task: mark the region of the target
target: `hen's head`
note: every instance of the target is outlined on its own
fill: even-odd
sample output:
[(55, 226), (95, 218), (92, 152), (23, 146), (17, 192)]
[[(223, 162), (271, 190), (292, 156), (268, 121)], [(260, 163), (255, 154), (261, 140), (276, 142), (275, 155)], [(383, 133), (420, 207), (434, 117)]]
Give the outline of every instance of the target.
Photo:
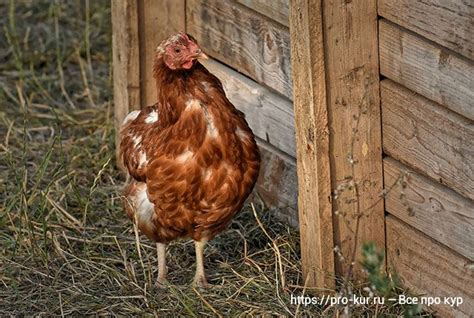
[(181, 32), (170, 37), (161, 43), (157, 48), (157, 58), (162, 57), (164, 62), (170, 70), (189, 69), (194, 65), (194, 61), (200, 58), (205, 59), (209, 58), (204, 54), (193, 37), (185, 33)]

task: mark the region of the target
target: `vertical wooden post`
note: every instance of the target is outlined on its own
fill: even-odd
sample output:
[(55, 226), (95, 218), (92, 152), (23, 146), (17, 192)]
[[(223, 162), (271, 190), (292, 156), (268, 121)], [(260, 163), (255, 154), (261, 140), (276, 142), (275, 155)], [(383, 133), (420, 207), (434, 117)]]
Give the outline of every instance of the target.
[(334, 270), (333, 235), (329, 146), (328, 114), (327, 112), (323, 30), (321, 1), (299, 0), (292, 0), (290, 7), (290, 25), (294, 106), (297, 149), (297, 163), (299, 196), (298, 200), (301, 246), (302, 265), (306, 285), (311, 287), (326, 288), (333, 288), (335, 283), (333, 274)]
[(334, 190), (339, 188), (338, 199), (334, 201), (334, 209), (338, 211), (338, 216), (334, 218), (335, 232), (335, 244), (340, 247), (345, 260), (337, 263), (338, 273), (345, 273), (350, 266), (353, 256), (355, 256), (355, 277), (360, 276), (361, 247), (364, 242), (373, 241), (381, 248), (385, 248), (384, 207), (381, 195), (383, 188), (380, 100), (379, 93), (379, 68), (376, 0), (353, 1), (343, 0), (324, 0), (323, 5), (327, 99), (329, 115), (331, 167), (331, 179)]
[(153, 64), (156, 48), (161, 42), (173, 34), (181, 31), (185, 31), (185, 21), (186, 13), (184, 0), (138, 0), (139, 14), (140, 60), (140, 67), (141, 99), (142, 107), (153, 105), (156, 101), (156, 91), (155, 82), (153, 76)]
[[(138, 22), (138, 15), (137, 4), (135, 0), (125, 0), (123, 1), (112, 1), (111, 5), (112, 21), (113, 70), (114, 92), (114, 103), (115, 125), (116, 131), (118, 132), (120, 126), (126, 116), (131, 110), (140, 109), (140, 80)], [(116, 144), (118, 145), (120, 134), (116, 133)]]
[[(379, 86), (376, 0), (360, 1), (336, 0), (292, 0), (290, 8), (290, 24), (296, 129), (299, 194), (299, 207), (303, 270), (310, 286), (323, 287), (331, 286), (332, 282), (317, 272), (333, 272), (334, 260), (333, 248), (339, 248), (343, 256), (336, 259), (336, 272), (343, 275), (350, 268), (353, 258), (356, 277), (361, 274), (359, 263), (361, 253), (360, 248), (365, 241), (375, 241), (380, 248), (385, 248), (384, 210), (382, 197), (382, 164)], [(331, 190), (337, 194), (331, 201)]]

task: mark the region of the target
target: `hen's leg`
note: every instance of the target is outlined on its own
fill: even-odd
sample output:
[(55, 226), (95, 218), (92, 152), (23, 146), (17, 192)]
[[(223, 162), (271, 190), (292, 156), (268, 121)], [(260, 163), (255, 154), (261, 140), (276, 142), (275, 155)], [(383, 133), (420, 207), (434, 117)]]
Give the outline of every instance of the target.
[(199, 241), (194, 241), (195, 243), (196, 259), (196, 271), (194, 279), (193, 284), (201, 288), (204, 288), (208, 287), (208, 283), (205, 275), (204, 262), (204, 251), (207, 241), (206, 239), (202, 239)]
[(166, 258), (166, 244), (161, 243), (157, 243), (157, 247), (158, 265), (158, 275), (157, 284), (158, 286), (162, 286), (167, 282), (166, 277), (167, 273)]

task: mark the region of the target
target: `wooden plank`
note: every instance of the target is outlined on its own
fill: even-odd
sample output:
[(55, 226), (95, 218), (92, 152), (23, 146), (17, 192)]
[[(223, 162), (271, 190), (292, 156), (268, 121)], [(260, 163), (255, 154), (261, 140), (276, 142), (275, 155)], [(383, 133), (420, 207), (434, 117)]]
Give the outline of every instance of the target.
[(289, 27), (289, 0), (238, 0), (236, 1), (250, 8), (267, 17), (276, 21), (285, 26)]
[[(384, 176), (385, 188), (390, 189), (385, 200), (385, 206), (387, 211), (439, 242), (444, 244), (469, 259), (474, 261), (474, 202), (461, 196), (455, 192), (434, 182), (410, 169), (394, 159), (388, 157), (384, 159)], [(402, 183), (402, 175), (405, 182)]]
[(154, 104), (157, 100), (155, 82), (153, 76), (153, 65), (156, 47), (164, 40), (173, 34), (181, 31), (185, 31), (185, 0), (163, 0), (159, 1), (151, 0), (138, 0), (139, 12), (140, 40), (140, 59), (141, 63), (140, 67), (141, 79), (141, 100), (142, 106), (146, 106)]
[(324, 288), (334, 288), (334, 279), (329, 274), (334, 273), (334, 255), (330, 171), (328, 117), (326, 99), (322, 7), (320, 1), (293, 0), (290, 5), (290, 15), (291, 51), (293, 72), (295, 121), (297, 149), (297, 163), (299, 198), (298, 203), (300, 226), (301, 254), (305, 286)]
[[(114, 94), (114, 121), (116, 132), (116, 148), (118, 153), (119, 136), (118, 131), (124, 119), (129, 112), (140, 107), (140, 102), (139, 51), (138, 20), (138, 11), (136, 1), (130, 0), (124, 1), (113, 1), (111, 5), (112, 21), (113, 70)], [(121, 161), (116, 162), (121, 167)]]
[(339, 217), (335, 219), (335, 244), (340, 246), (346, 261), (338, 266), (339, 272), (348, 270), (353, 256), (356, 256), (355, 265), (355, 276), (362, 276), (360, 261), (362, 257), (361, 248), (362, 242), (374, 241), (380, 249), (385, 246), (384, 227), (384, 212), (383, 201), (380, 196), (383, 187), (380, 113), (377, 21), (376, 0), (361, 1), (325, 0), (323, 5), (325, 18), (324, 29), (326, 49), (326, 78), (329, 116), (331, 167), (331, 178), (333, 190), (340, 189), (337, 198), (334, 202), (334, 209), (338, 211)]
[(469, 0), (435, 0), (423, 1), (401, 0), (378, 0), (378, 11), (380, 15), (402, 26), (431, 40), (474, 60), (474, 21), (473, 17), (474, 13), (474, 3)]
[(384, 80), (381, 85), (382, 107), (383, 148), (386, 153), (398, 160), (449, 187), (467, 198), (474, 199), (474, 167), (472, 163), (474, 156), (474, 122), (459, 115), (435, 103), (389, 80)]
[[(470, 317), (474, 311), (474, 282), (473, 263), (443, 246), (392, 216), (388, 216), (386, 221), (387, 227), (387, 250), (390, 270), (398, 275), (405, 286), (409, 288), (412, 294), (431, 297), (441, 297), (441, 304), (432, 306), (426, 309), (436, 310), (439, 317)], [(463, 302), (458, 308), (443, 304), (444, 297), (461, 297)]]
[(202, 62), (208, 69), (222, 81), (228, 97), (231, 102), (240, 110), (246, 114), (246, 118), (255, 135), (268, 142), (272, 145), (293, 157), (296, 157), (293, 107), (291, 101), (272, 91), (224, 65), (216, 61), (211, 60)]
[(279, 151), (265, 141), (258, 139), (257, 142), (258, 143), (262, 159), (262, 163), (258, 180), (256, 185), (256, 189), (260, 197), (271, 212), (279, 219), (296, 228), (298, 226), (297, 203), (297, 195), (298, 184), (295, 159)]
[(263, 17), (254, 11), (231, 0), (187, 0), (186, 20), (188, 32), (196, 38), (204, 51), (219, 60), (257, 81), (264, 84), (291, 99), (292, 95), (292, 88), (290, 72), (290, 44), (288, 28)]
[(434, 101), (470, 119), (474, 119), (474, 63), (424, 39), (385, 20), (380, 20), (379, 24), (380, 46), (380, 68), (381, 74)]

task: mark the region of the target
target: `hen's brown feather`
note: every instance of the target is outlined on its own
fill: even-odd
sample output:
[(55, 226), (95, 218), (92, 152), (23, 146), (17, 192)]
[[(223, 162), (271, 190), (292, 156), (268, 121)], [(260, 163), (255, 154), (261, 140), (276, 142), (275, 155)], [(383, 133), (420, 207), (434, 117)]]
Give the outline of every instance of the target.
[[(138, 115), (133, 114), (122, 128), (121, 153), (125, 166), (134, 179), (124, 191), (129, 203), (125, 205), (129, 216), (137, 218), (139, 227), (149, 238), (164, 243), (180, 237), (190, 237), (197, 241), (203, 238), (210, 239), (225, 228), (233, 217), (240, 209), (253, 188), (258, 175), (260, 158), (253, 134), (241, 113), (226, 98), (221, 82), (198, 62), (189, 70), (170, 71), (158, 58), (154, 70), (158, 91), (158, 101), (156, 105), (143, 109)], [(145, 191), (147, 202), (143, 200), (143, 191)], [(152, 213), (147, 212), (151, 205)]]

